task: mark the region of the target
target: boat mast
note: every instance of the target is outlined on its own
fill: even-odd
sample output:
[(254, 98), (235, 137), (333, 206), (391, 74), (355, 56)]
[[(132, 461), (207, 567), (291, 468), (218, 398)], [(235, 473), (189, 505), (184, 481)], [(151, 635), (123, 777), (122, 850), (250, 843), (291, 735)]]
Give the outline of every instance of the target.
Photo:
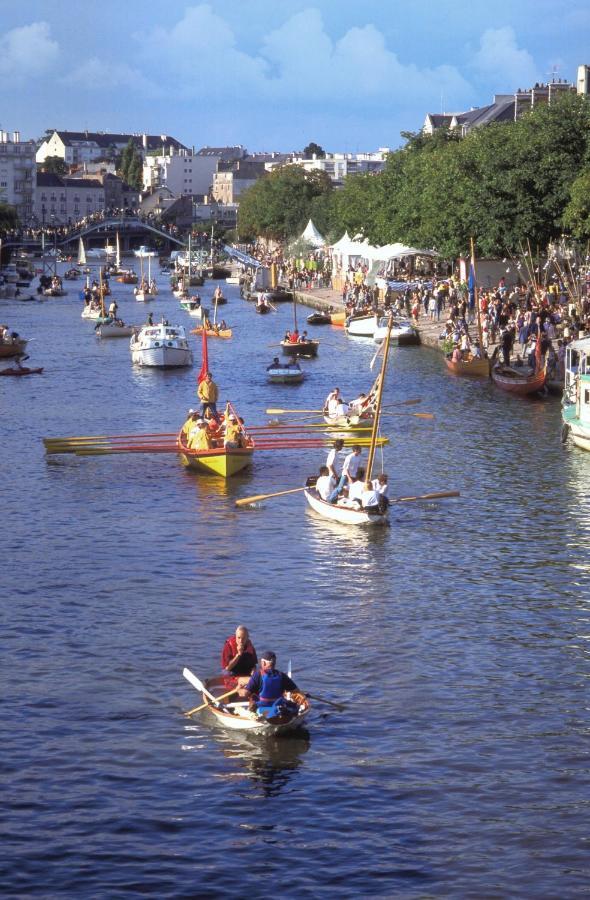
[[(188, 282), (189, 286), (191, 285), (192, 275), (192, 227), (189, 233), (188, 246)], [(183, 288), (185, 287), (183, 277)]]
[(120, 248), (119, 233), (117, 230), (116, 235), (116, 266), (117, 270), (120, 270)]
[(471, 264), (473, 268), (474, 288), (474, 300), (476, 308), (478, 333), (479, 344), (482, 355), (483, 355), (483, 338), (481, 320), (481, 315), (478, 289), (476, 275), (475, 264), (474, 241), (471, 237)]
[(393, 318), (390, 313), (388, 320), (387, 330), (383, 347), (383, 357), (381, 370), (379, 378), (379, 384), (377, 394), (376, 406), (372, 429), (369, 456), (367, 463), (365, 481), (370, 482), (374, 460), (380, 418), (382, 397), (389, 351), (391, 330), (393, 325)]

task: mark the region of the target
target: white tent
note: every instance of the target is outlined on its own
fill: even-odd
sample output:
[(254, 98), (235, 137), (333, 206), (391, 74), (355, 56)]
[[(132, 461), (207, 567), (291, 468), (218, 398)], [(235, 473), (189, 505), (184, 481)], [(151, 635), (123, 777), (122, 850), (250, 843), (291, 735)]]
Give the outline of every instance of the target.
[(300, 240), (303, 240), (317, 248), (325, 246), (326, 242), (324, 238), (317, 229), (311, 219), (310, 219), (304, 231), (300, 237)]

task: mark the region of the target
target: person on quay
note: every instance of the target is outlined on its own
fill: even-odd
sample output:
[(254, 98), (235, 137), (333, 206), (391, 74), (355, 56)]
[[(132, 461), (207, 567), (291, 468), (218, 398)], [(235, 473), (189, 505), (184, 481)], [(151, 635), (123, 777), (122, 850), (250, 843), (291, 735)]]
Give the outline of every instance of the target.
[(260, 656), (260, 668), (252, 674), (244, 689), (246, 695), (250, 700), (250, 709), (258, 715), (268, 718), (285, 715), (296, 715), (299, 709), (297, 704), (283, 695), (287, 692), (298, 691), (298, 687), (290, 677), (276, 668), (276, 653), (267, 650)]
[(250, 638), (248, 629), (243, 625), (239, 625), (236, 629), (235, 633), (227, 638), (223, 646), (221, 656), (221, 665), (228, 677), (228, 688), (233, 682), (236, 678), (240, 695), (244, 696), (242, 689), (253, 675), (258, 663), (258, 658), (253, 644)]
[(201, 401), (201, 415), (204, 416), (206, 409), (210, 409), (216, 420), (218, 419), (217, 407), (216, 406), (219, 394), (218, 388), (215, 382), (213, 381), (211, 372), (207, 372), (205, 379), (199, 383), (198, 390), (198, 396)]

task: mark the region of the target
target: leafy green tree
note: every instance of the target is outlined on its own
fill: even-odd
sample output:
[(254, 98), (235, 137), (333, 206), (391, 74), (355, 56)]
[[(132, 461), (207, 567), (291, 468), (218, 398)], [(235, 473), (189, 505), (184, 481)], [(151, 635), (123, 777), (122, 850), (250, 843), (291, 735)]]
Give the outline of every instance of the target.
[(314, 142), (310, 142), (303, 150), (303, 157), (306, 159), (311, 159), (315, 156), (317, 158), (325, 158), (326, 153), (322, 147), (318, 144)]
[(49, 156), (40, 165), (41, 171), (63, 177), (68, 174), (68, 167), (64, 159), (58, 156)]
[(571, 185), (570, 198), (565, 210), (563, 220), (565, 227), (570, 230), (575, 237), (584, 240), (590, 240), (590, 167), (585, 167)]
[(296, 236), (304, 227), (310, 217), (314, 198), (330, 193), (333, 189), (330, 178), (324, 172), (318, 171), (307, 172), (302, 166), (282, 166), (262, 177), (241, 196), (238, 217), (238, 231), (242, 237), (254, 237), (259, 235), (284, 240)]
[(14, 207), (4, 202), (0, 201), (0, 230), (11, 229), (17, 225), (18, 219), (16, 211)]

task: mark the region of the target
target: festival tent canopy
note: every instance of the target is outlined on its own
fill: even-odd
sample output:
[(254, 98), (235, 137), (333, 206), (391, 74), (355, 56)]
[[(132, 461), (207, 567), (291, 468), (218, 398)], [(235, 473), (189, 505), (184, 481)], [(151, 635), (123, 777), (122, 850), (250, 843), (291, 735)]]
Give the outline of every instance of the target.
[(317, 248), (325, 246), (326, 242), (324, 238), (318, 230), (311, 219), (310, 219), (304, 231), (300, 237), (300, 240), (303, 240)]

